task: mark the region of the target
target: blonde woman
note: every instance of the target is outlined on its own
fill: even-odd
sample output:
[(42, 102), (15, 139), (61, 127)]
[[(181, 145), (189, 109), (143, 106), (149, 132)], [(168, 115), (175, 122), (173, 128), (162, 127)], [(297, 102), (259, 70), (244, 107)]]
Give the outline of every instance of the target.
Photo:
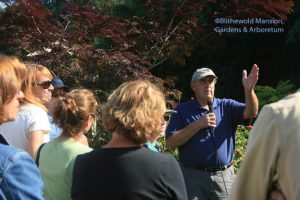
[[(43, 184), (38, 170), (35, 164), (29, 155), (25, 152), (17, 149), (8, 145), (6, 140), (2, 136), (1, 130), (0, 133), (0, 199), (4, 200), (21, 199), (42, 200)], [(27, 73), (26, 66), (16, 58), (0, 55), (0, 124), (16, 119), (19, 108), (19, 100), (23, 98), (24, 94), (21, 90), (21, 85)]]
[(45, 186), (45, 192), (44, 190), (45, 199), (50, 200), (58, 200), (56, 199), (64, 200), (71, 199), (71, 194), (70, 196), (71, 189), (73, 165), (76, 155), (92, 151), (88, 146), (87, 139), (84, 134), (89, 130), (97, 113), (97, 103), (92, 92), (85, 89), (74, 89), (59, 100), (58, 101), (53, 113), (53, 121), (62, 131), (61, 136), (48, 143), (41, 147), (40, 153), (37, 159)]
[(47, 110), (44, 104), (51, 100), (51, 91), (53, 90), (53, 86), (51, 85), (52, 75), (50, 71), (45, 67), (41, 65), (33, 64), (27, 64), (28, 72), (25, 82), (22, 87), (24, 94), (25, 95), (18, 115), (16, 120), (14, 121), (3, 124), (0, 126), (0, 130), (3, 134), (3, 135), (10, 145), (22, 149), (26, 151), (33, 157), (41, 144), (49, 141), (49, 134), (50, 126), (47, 115)]
[(123, 84), (110, 95), (107, 102), (102, 107), (103, 122), (106, 129), (112, 133), (112, 138), (109, 143), (102, 148), (83, 155), (79, 155), (76, 160), (74, 166), (72, 190), (72, 199), (77, 200), (84, 199), (134, 200), (155, 200), (159, 199), (186, 200), (187, 196), (182, 173), (177, 162), (173, 157), (157, 152), (151, 151), (143, 147), (144, 143), (149, 140), (156, 138), (164, 122), (163, 115), (166, 110), (164, 97), (160, 90), (148, 81), (132, 81)]

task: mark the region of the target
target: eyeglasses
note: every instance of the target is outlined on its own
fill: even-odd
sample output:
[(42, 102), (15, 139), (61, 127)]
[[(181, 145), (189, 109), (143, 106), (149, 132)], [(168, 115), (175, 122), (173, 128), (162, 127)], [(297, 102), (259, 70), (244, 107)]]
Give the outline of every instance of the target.
[(204, 85), (204, 84), (208, 83), (209, 85), (214, 84), (218, 81), (214, 78), (210, 79), (200, 79), (199, 82), (200, 83)]
[(64, 92), (61, 88), (60, 90), (54, 89), (52, 92), (52, 97), (56, 98), (61, 97), (65, 96), (64, 95)]
[(45, 81), (41, 83), (39, 83), (36, 85), (42, 86), (43, 89), (49, 89), (51, 85), (52, 82), (50, 81)]

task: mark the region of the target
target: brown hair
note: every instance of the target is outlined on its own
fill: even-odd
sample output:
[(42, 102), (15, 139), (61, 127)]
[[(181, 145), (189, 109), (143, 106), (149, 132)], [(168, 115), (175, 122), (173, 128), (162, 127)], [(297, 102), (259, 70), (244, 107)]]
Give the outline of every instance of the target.
[(166, 109), (164, 96), (160, 90), (154, 85), (148, 81), (138, 80), (125, 83), (118, 87), (109, 97), (107, 102), (103, 105), (101, 110), (104, 127), (111, 132), (115, 132), (122, 135), (129, 140), (137, 144), (141, 144), (157, 136), (164, 121), (163, 119), (163, 115)]
[(84, 121), (89, 115), (97, 116), (97, 109), (98, 105), (96, 100), (93, 94), (90, 90), (84, 89), (73, 89), (57, 102), (57, 104), (53, 112), (53, 119), (54, 123), (58, 125), (63, 131), (62, 133), (66, 136), (71, 137), (79, 133), (82, 129)]
[(21, 86), (24, 79), (27, 75), (27, 70), (26, 66), (15, 57), (11, 57), (3, 55), (0, 55), (0, 124), (6, 121), (6, 117), (5, 114), (2, 109), (4, 104), (11, 101), (16, 93), (20, 91)]
[(30, 63), (26, 63), (26, 65), (28, 69), (28, 74), (22, 89), (24, 93), (24, 97), (23, 102), (26, 103), (30, 103), (40, 107), (46, 111), (48, 111), (47, 110), (43, 103), (39, 98), (34, 95), (32, 90), (33, 88), (37, 83), (38, 77), (43, 76), (45, 76), (51, 80), (52, 80), (53, 77), (51, 73), (45, 66), (37, 64)]

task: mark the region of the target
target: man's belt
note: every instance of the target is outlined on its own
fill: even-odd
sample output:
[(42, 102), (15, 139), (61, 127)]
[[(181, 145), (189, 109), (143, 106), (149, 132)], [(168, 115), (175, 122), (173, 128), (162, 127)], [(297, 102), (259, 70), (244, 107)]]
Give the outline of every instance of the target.
[(232, 164), (230, 163), (231, 164), (215, 167), (208, 167), (196, 166), (182, 165), (188, 168), (196, 169), (199, 170), (208, 172), (215, 173), (213, 172), (223, 171), (229, 168), (229, 166), (230, 168)]

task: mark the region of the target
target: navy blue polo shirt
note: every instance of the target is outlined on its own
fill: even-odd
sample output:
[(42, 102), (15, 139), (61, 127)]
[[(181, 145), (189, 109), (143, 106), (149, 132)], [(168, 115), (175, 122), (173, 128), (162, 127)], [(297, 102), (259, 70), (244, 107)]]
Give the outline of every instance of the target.
[[(182, 164), (190, 166), (211, 167), (218, 167), (220, 162), (221, 165), (226, 165), (230, 164), (234, 156), (235, 142), (235, 134), (237, 125), (242, 124), (244, 120), (243, 115), (245, 104), (229, 99), (222, 99), (214, 98), (213, 105), (213, 111), (216, 116), (216, 128), (214, 129), (216, 146), (217, 147), (218, 159), (216, 155), (215, 147), (211, 132), (211, 128), (201, 129), (185, 144), (179, 148), (179, 159)], [(181, 130), (189, 124), (206, 115), (209, 111), (201, 106), (196, 100), (191, 100), (178, 105), (175, 109), (178, 112), (172, 114), (171, 118), (166, 131), (166, 138), (170, 137), (174, 131)]]

